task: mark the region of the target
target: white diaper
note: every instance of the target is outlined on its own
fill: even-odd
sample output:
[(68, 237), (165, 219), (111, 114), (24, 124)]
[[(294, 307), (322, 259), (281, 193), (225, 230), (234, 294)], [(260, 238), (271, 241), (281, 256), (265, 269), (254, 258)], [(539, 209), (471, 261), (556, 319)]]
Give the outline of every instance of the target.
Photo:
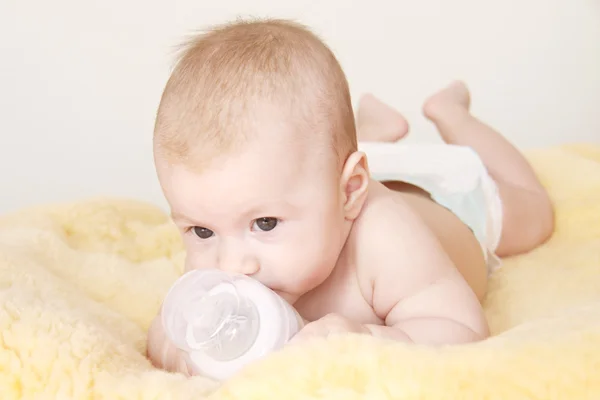
[(497, 187), (477, 153), (469, 147), (444, 144), (405, 144), (370, 142), (361, 142), (358, 149), (366, 153), (372, 178), (381, 181), (397, 181), (409, 183), (428, 192), (434, 201), (450, 210), (470, 228), (481, 245), (490, 273), (500, 266), (500, 260), (495, 254), (502, 232), (502, 205)]

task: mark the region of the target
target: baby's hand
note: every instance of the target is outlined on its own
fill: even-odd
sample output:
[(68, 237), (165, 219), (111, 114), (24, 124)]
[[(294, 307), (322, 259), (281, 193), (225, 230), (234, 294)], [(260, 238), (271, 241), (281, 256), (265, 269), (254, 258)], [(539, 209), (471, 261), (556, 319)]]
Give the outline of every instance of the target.
[(299, 342), (305, 341), (315, 337), (326, 337), (333, 335), (347, 333), (354, 333), (371, 334), (370, 330), (365, 326), (337, 314), (329, 314), (321, 318), (306, 325), (290, 340), (289, 344), (296, 344)]
[(148, 332), (147, 355), (150, 360), (155, 367), (171, 372), (177, 372), (182, 373), (187, 376), (193, 375), (192, 370), (186, 361), (184, 353), (178, 349), (169, 341), (164, 332), (159, 315), (154, 319)]

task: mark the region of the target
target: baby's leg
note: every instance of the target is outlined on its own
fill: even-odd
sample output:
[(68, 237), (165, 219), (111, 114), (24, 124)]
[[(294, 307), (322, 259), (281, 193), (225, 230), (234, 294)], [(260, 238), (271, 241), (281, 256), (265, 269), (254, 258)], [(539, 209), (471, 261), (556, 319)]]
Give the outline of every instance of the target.
[(356, 114), (356, 118), (357, 136), (359, 141), (395, 142), (405, 136), (408, 132), (408, 124), (405, 118), (397, 111), (380, 101), (371, 94), (366, 94), (361, 99)]
[(470, 97), (467, 87), (461, 82), (456, 82), (427, 99), (423, 109), (425, 116), (435, 124), (445, 143), (468, 146), (477, 152), (498, 186), (503, 205), (503, 228), (501, 240), (496, 253), (500, 256), (506, 256), (525, 252), (544, 242), (553, 233), (553, 209), (548, 195), (537, 178), (533, 170), (521, 153), (497, 132), (474, 117), (469, 113)]

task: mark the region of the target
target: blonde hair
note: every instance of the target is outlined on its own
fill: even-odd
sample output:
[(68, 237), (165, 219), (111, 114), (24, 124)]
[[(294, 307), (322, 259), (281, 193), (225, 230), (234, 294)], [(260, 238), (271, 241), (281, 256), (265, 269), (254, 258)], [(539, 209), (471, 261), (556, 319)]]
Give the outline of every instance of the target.
[(307, 135), (324, 134), (339, 161), (343, 162), (357, 147), (354, 118), (347, 80), (334, 54), (316, 35), (300, 24), (281, 20), (263, 20), (259, 21), (244, 21), (218, 26), (204, 34), (195, 37), (184, 46), (184, 51), (166, 85), (158, 109), (154, 133), (154, 149), (163, 157), (175, 162), (182, 162), (195, 169), (215, 155), (241, 148), (248, 138), (247, 131), (252, 124), (253, 110), (260, 104), (268, 103), (288, 112), (294, 124), (305, 123)]

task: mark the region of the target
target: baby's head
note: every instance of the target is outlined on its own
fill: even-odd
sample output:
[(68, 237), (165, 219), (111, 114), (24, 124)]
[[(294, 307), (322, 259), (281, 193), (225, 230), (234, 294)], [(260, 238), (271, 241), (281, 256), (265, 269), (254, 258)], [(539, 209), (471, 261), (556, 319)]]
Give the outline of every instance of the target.
[(300, 296), (321, 284), (331, 273), (367, 196), (368, 174), (363, 154), (358, 152), (353, 112), (346, 78), (334, 55), (318, 38), (301, 26), (283, 21), (238, 22), (219, 27), (192, 40), (188, 45), (167, 84), (159, 106), (154, 135), (154, 153), (158, 176), (174, 220), (182, 233), (187, 252), (187, 268), (216, 268), (251, 275), (293, 303)]

